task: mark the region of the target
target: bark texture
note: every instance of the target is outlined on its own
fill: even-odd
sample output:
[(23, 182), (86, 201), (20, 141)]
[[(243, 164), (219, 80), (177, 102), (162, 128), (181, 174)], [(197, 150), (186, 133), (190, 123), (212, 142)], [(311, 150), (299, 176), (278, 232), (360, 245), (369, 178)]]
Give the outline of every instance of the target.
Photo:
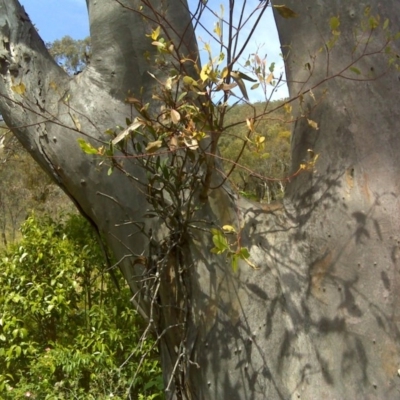
[[(307, 116), (319, 124), (319, 131), (313, 130), (304, 119), (299, 119), (293, 133), (293, 171), (307, 155), (307, 149), (311, 148), (320, 155), (316, 173), (302, 173), (290, 183), (284, 205), (267, 209), (238, 198), (226, 187), (212, 191), (207, 202), (198, 202), (197, 220), (202, 220), (202, 228), (228, 224), (241, 227), (241, 244), (250, 250), (252, 261), (261, 268), (255, 271), (243, 262), (235, 275), (224, 257), (211, 254), (210, 235), (193, 228), (177, 254), (169, 254), (168, 268), (162, 271), (157, 310), (153, 323), (159, 332), (165, 331), (161, 344), (166, 386), (175, 367), (178, 372), (171, 384), (166, 398), (189, 399), (373, 399), (398, 398), (400, 389), (399, 324), (398, 320), (400, 235), (399, 228), (399, 163), (396, 150), (400, 148), (398, 74), (391, 70), (378, 79), (361, 82), (340, 78), (328, 81), (312, 91), (317, 99), (326, 91), (325, 99), (315, 108), (312, 96), (304, 94), (302, 107), (312, 113)], [(143, 61), (142, 54), (153, 49), (143, 38), (152, 28), (137, 14), (111, 0), (87, 0), (93, 41), (93, 62), (81, 74), (71, 79), (54, 63), (26, 14), (16, 0), (0, 0), (0, 109), (5, 120), (32, 155), (71, 197), (104, 235), (134, 293), (144, 315), (149, 315), (150, 306), (141, 282), (146, 270), (133, 262), (143, 255), (148, 256), (172, 235), (162, 222), (145, 216), (150, 206), (143, 186), (117, 172), (110, 177), (94, 158), (83, 153), (76, 142), (81, 136), (97, 147), (108, 140), (105, 130), (125, 121), (132, 111), (124, 101), (128, 91), (149, 100), (156, 84), (147, 71), (163, 80), (164, 72)], [(284, 51), (288, 53), (286, 64), (291, 96), (314, 86), (349, 63), (354, 45), (353, 29), (360, 23), (366, 5), (356, 0), (309, 1), (289, 0), (285, 3), (301, 16), (293, 20), (276, 19)], [(157, 5), (170, 23), (171, 37), (183, 35), (185, 52), (195, 54), (196, 46), (185, 1), (169, 0)], [(340, 15), (343, 42), (330, 53), (318, 52), (330, 35), (329, 17)], [(393, 26), (400, 26), (400, 5), (394, 0), (379, 4), (373, 12), (389, 17)], [(387, 60), (378, 56), (365, 59), (357, 65), (377, 75), (387, 69)], [(146, 181), (145, 174), (133, 160), (126, 160), (123, 167), (139, 181)], [(140, 2), (126, 0), (123, 4), (135, 9)], [(312, 77), (308, 76), (307, 62), (314, 65)]]

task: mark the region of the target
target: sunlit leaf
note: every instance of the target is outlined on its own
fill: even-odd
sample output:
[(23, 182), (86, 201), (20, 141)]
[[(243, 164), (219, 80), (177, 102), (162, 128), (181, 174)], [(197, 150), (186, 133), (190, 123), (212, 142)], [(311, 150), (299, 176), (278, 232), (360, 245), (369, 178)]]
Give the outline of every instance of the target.
[(171, 77), (169, 77), (166, 81), (164, 85), (167, 90), (171, 90), (172, 88), (172, 84), (173, 78)]
[(222, 33), (221, 27), (219, 22), (216, 22), (215, 26), (214, 31), (218, 37), (221, 37)]
[(284, 107), (286, 113), (291, 114), (292, 110), (292, 108), (291, 104), (287, 103), (285, 103), (283, 107)]
[(199, 146), (198, 141), (194, 138), (184, 138), (183, 140), (186, 146), (191, 150), (197, 150)]
[(271, 82), (273, 79), (273, 73), (270, 73), (266, 79), (265, 81), (267, 84), (271, 83)]
[(162, 145), (162, 140), (156, 140), (158, 141), (149, 142), (145, 149), (147, 153), (153, 153), (159, 149)]
[(152, 33), (150, 35), (146, 35), (146, 36), (151, 38), (154, 41), (156, 41), (158, 38), (160, 34), (161, 28), (159, 25), (155, 30), (152, 30)]
[(224, 225), (222, 228), (225, 232), (230, 233), (235, 233), (236, 231), (234, 227), (230, 225)]
[(136, 118), (135, 119), (131, 125), (127, 127), (124, 131), (120, 133), (112, 140), (112, 144), (115, 145), (137, 129), (142, 125), (144, 124), (144, 123)]
[(165, 43), (163, 43), (159, 41), (153, 41), (152, 44), (153, 45), (160, 48), (165, 48)]
[(227, 91), (231, 90), (237, 86), (238, 86), (237, 83), (233, 82), (234, 83), (226, 84), (222, 84), (222, 90)]
[(319, 129), (317, 122), (314, 121), (310, 119), (307, 119), (308, 124), (314, 129), (317, 130)]
[(17, 94), (19, 95), (23, 95), (26, 91), (26, 88), (24, 84), (22, 83), (20, 83), (20, 84), (12, 86), (11, 85), (11, 90)]
[(211, 72), (211, 68), (209, 64), (205, 64), (202, 68), (202, 69), (200, 73), (200, 77), (204, 83), (209, 77), (209, 73)]
[(254, 131), (254, 121), (251, 117), (251, 119), (246, 119), (246, 124), (249, 130), (252, 132)]
[(179, 112), (173, 109), (171, 111), (170, 109), (170, 114), (172, 122), (175, 124), (176, 124), (180, 121), (181, 117)]

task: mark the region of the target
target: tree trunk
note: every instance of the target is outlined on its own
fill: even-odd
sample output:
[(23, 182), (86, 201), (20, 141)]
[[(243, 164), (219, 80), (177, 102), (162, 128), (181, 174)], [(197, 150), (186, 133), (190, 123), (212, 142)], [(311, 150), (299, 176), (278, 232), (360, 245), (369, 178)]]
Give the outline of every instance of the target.
[[(167, 395), (170, 399), (373, 399), (398, 398), (400, 387), (399, 327), (397, 318), (400, 244), (398, 195), (400, 166), (395, 153), (400, 146), (400, 138), (395, 125), (399, 115), (398, 73), (391, 70), (380, 76), (387, 68), (387, 60), (381, 55), (363, 58), (356, 66), (370, 77), (364, 83), (342, 78), (325, 79), (347, 67), (354, 54), (354, 27), (360, 26), (364, 13), (364, 2), (349, 0), (344, 5), (338, 0), (326, 2), (289, 0), (285, 3), (300, 15), (297, 19), (286, 20), (276, 16), (285, 58), (291, 96), (306, 90), (295, 108), (298, 118), (293, 134), (293, 172), (308, 157), (309, 149), (319, 154), (316, 171), (300, 173), (287, 185), (284, 205), (262, 207), (237, 198), (227, 186), (211, 191), (207, 201), (194, 198), (197, 208), (188, 232), (170, 228), (169, 221), (145, 216), (152, 210), (144, 184), (147, 174), (133, 158), (123, 160), (124, 168), (134, 179), (118, 171), (107, 177), (107, 168), (99, 168), (99, 160), (82, 152), (76, 141), (81, 137), (98, 147), (109, 141), (106, 130), (122, 124), (131, 114), (131, 107), (123, 101), (129, 92), (149, 102), (158, 83), (146, 71), (152, 72), (162, 82), (167, 73), (145, 62), (142, 54), (156, 52), (146, 37), (157, 24), (144, 23), (140, 15), (109, 0), (88, 0), (93, 50), (92, 63), (80, 74), (71, 79), (54, 63), (26, 14), (16, 0), (0, 0), (0, 73), (0, 110), (5, 120), (28, 150), (104, 235), (135, 295), (135, 303), (159, 336)], [(252, 262), (260, 269), (254, 270), (241, 260), (236, 274), (225, 256), (212, 254), (210, 227), (233, 225), (240, 231), (241, 246), (249, 248)], [(184, 37), (183, 52), (191, 57), (197, 50), (185, 1), (169, 0), (157, 6), (170, 23), (169, 32), (177, 45), (179, 36)], [(400, 6), (395, 0), (387, 0), (371, 12), (390, 17), (392, 26), (399, 26)], [(328, 53), (324, 42), (331, 36), (329, 20), (333, 16), (340, 17), (340, 41)], [(155, 298), (148, 294), (150, 278), (159, 289)], [(379, 33), (372, 46), (379, 47), (385, 40)], [(306, 119), (318, 122), (319, 130), (312, 129)], [(123, 4), (136, 8), (140, 2), (126, 0)], [(348, 70), (341, 75), (354, 78)], [(325, 81), (311, 92), (306, 91)], [(159, 273), (152, 276), (151, 267)]]

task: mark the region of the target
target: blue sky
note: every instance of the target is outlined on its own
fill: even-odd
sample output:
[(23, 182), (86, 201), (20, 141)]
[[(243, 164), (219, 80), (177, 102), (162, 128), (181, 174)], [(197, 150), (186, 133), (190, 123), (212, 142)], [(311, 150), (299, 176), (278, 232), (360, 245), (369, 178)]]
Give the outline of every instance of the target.
[[(19, 0), (38, 29), (41, 36), (45, 42), (51, 42), (64, 36), (68, 35), (76, 39), (82, 39), (89, 35), (89, 29), (87, 15), (86, 0)], [(276, 62), (276, 75), (283, 71), (283, 63), (279, 55), (280, 53), (279, 41), (274, 21), (270, 11), (264, 17), (249, 46), (245, 53), (246, 57), (250, 54), (255, 53), (259, 48), (259, 55), (263, 57), (267, 54), (267, 63)], [(211, 31), (218, 19), (210, 13), (205, 13), (203, 21)], [(225, 3), (225, 17), (228, 9), (226, 4), (228, 0), (209, 0), (208, 4), (215, 3), (215, 12), (220, 13), (220, 5)], [(247, 0), (248, 11), (255, 9), (260, 4), (260, 0)], [(205, 33), (199, 31), (198, 34), (204, 42), (209, 42), (210, 40)], [(261, 100), (260, 94), (248, 92), (252, 100)], [(193, 10), (200, 0), (189, 0), (189, 5)], [(278, 98), (286, 95), (286, 88), (278, 92)], [(243, 38), (246, 34), (246, 26), (243, 30)], [(218, 54), (218, 49), (214, 51)], [(248, 27), (252, 26), (249, 22)]]

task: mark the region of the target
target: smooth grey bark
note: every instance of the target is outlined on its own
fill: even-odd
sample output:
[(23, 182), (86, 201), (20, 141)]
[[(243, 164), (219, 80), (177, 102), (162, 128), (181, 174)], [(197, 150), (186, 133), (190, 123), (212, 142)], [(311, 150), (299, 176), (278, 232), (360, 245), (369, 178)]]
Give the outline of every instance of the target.
[[(166, 384), (182, 348), (187, 357), (166, 398), (211, 399), (378, 399), (398, 397), (400, 378), (396, 377), (399, 366), (398, 284), (399, 228), (398, 220), (399, 164), (396, 154), (400, 140), (396, 125), (399, 114), (398, 74), (390, 71), (378, 80), (358, 82), (337, 78), (314, 90), (316, 98), (327, 89), (326, 99), (314, 110), (312, 97), (304, 95), (304, 106), (312, 109), (310, 116), (321, 128), (314, 132), (302, 118), (297, 122), (293, 135), (293, 171), (311, 148), (320, 155), (316, 173), (302, 173), (290, 182), (284, 205), (275, 209), (262, 207), (238, 198), (226, 187), (213, 191), (206, 203), (199, 202), (198, 218), (209, 221), (204, 227), (228, 224), (242, 227), (242, 245), (250, 249), (252, 260), (261, 268), (255, 271), (243, 263), (235, 275), (224, 257), (211, 254), (210, 235), (192, 230), (184, 249), (185, 276), (180, 282), (173, 268), (162, 275), (156, 329), (167, 332), (160, 342)], [(73, 199), (104, 235), (117, 259), (122, 259), (120, 266), (134, 293), (141, 293), (143, 268), (133, 263), (136, 257), (148, 254), (151, 247), (167, 238), (168, 232), (160, 221), (144, 217), (149, 206), (143, 187), (116, 171), (110, 178), (97, 161), (80, 150), (76, 140), (81, 136), (97, 146), (108, 139), (104, 130), (123, 123), (132, 110), (123, 101), (129, 91), (137, 95), (143, 86), (145, 98), (150, 99), (156, 84), (146, 72), (150, 70), (163, 80), (164, 73), (141, 60), (143, 52), (152, 50), (143, 37), (151, 29), (138, 15), (109, 0), (88, 1), (93, 51), (92, 64), (76, 77), (70, 78), (54, 63), (26, 14), (16, 0), (0, 0), (0, 110), (7, 123), (39, 163)], [(296, 20), (277, 20), (282, 45), (291, 45), (286, 63), (291, 95), (311, 87), (326, 77), (327, 57), (318, 51), (329, 34), (329, 17), (340, 15), (342, 36), (346, 38), (330, 57), (328, 73), (333, 73), (348, 63), (353, 45), (352, 29), (360, 22), (364, 7), (362, 2), (347, 0), (345, 7), (339, 0), (302, 2), (291, 0), (285, 3), (301, 15)], [(195, 54), (196, 47), (184, 1), (170, 0), (156, 6), (166, 8), (166, 16), (179, 37), (184, 32), (186, 52)], [(377, 6), (379, 13), (389, 16), (394, 26), (400, 22), (400, 6), (393, 0)], [(386, 68), (386, 60), (381, 56), (361, 62), (361, 68), (374, 68), (377, 74)], [(124, 160), (124, 167), (139, 180), (145, 181), (145, 174), (133, 160)], [(178, 283), (183, 281), (187, 298), (184, 329), (171, 326), (182, 321), (180, 308), (183, 290)], [(301, 83), (308, 78), (304, 65), (310, 61), (310, 54), (317, 54), (314, 71), (304, 87)], [(144, 296), (136, 296), (143, 315), (149, 315), (149, 305)], [(11, 89), (22, 82), (27, 90), (21, 96)], [(137, 6), (141, 2), (125, 1), (128, 6)]]

